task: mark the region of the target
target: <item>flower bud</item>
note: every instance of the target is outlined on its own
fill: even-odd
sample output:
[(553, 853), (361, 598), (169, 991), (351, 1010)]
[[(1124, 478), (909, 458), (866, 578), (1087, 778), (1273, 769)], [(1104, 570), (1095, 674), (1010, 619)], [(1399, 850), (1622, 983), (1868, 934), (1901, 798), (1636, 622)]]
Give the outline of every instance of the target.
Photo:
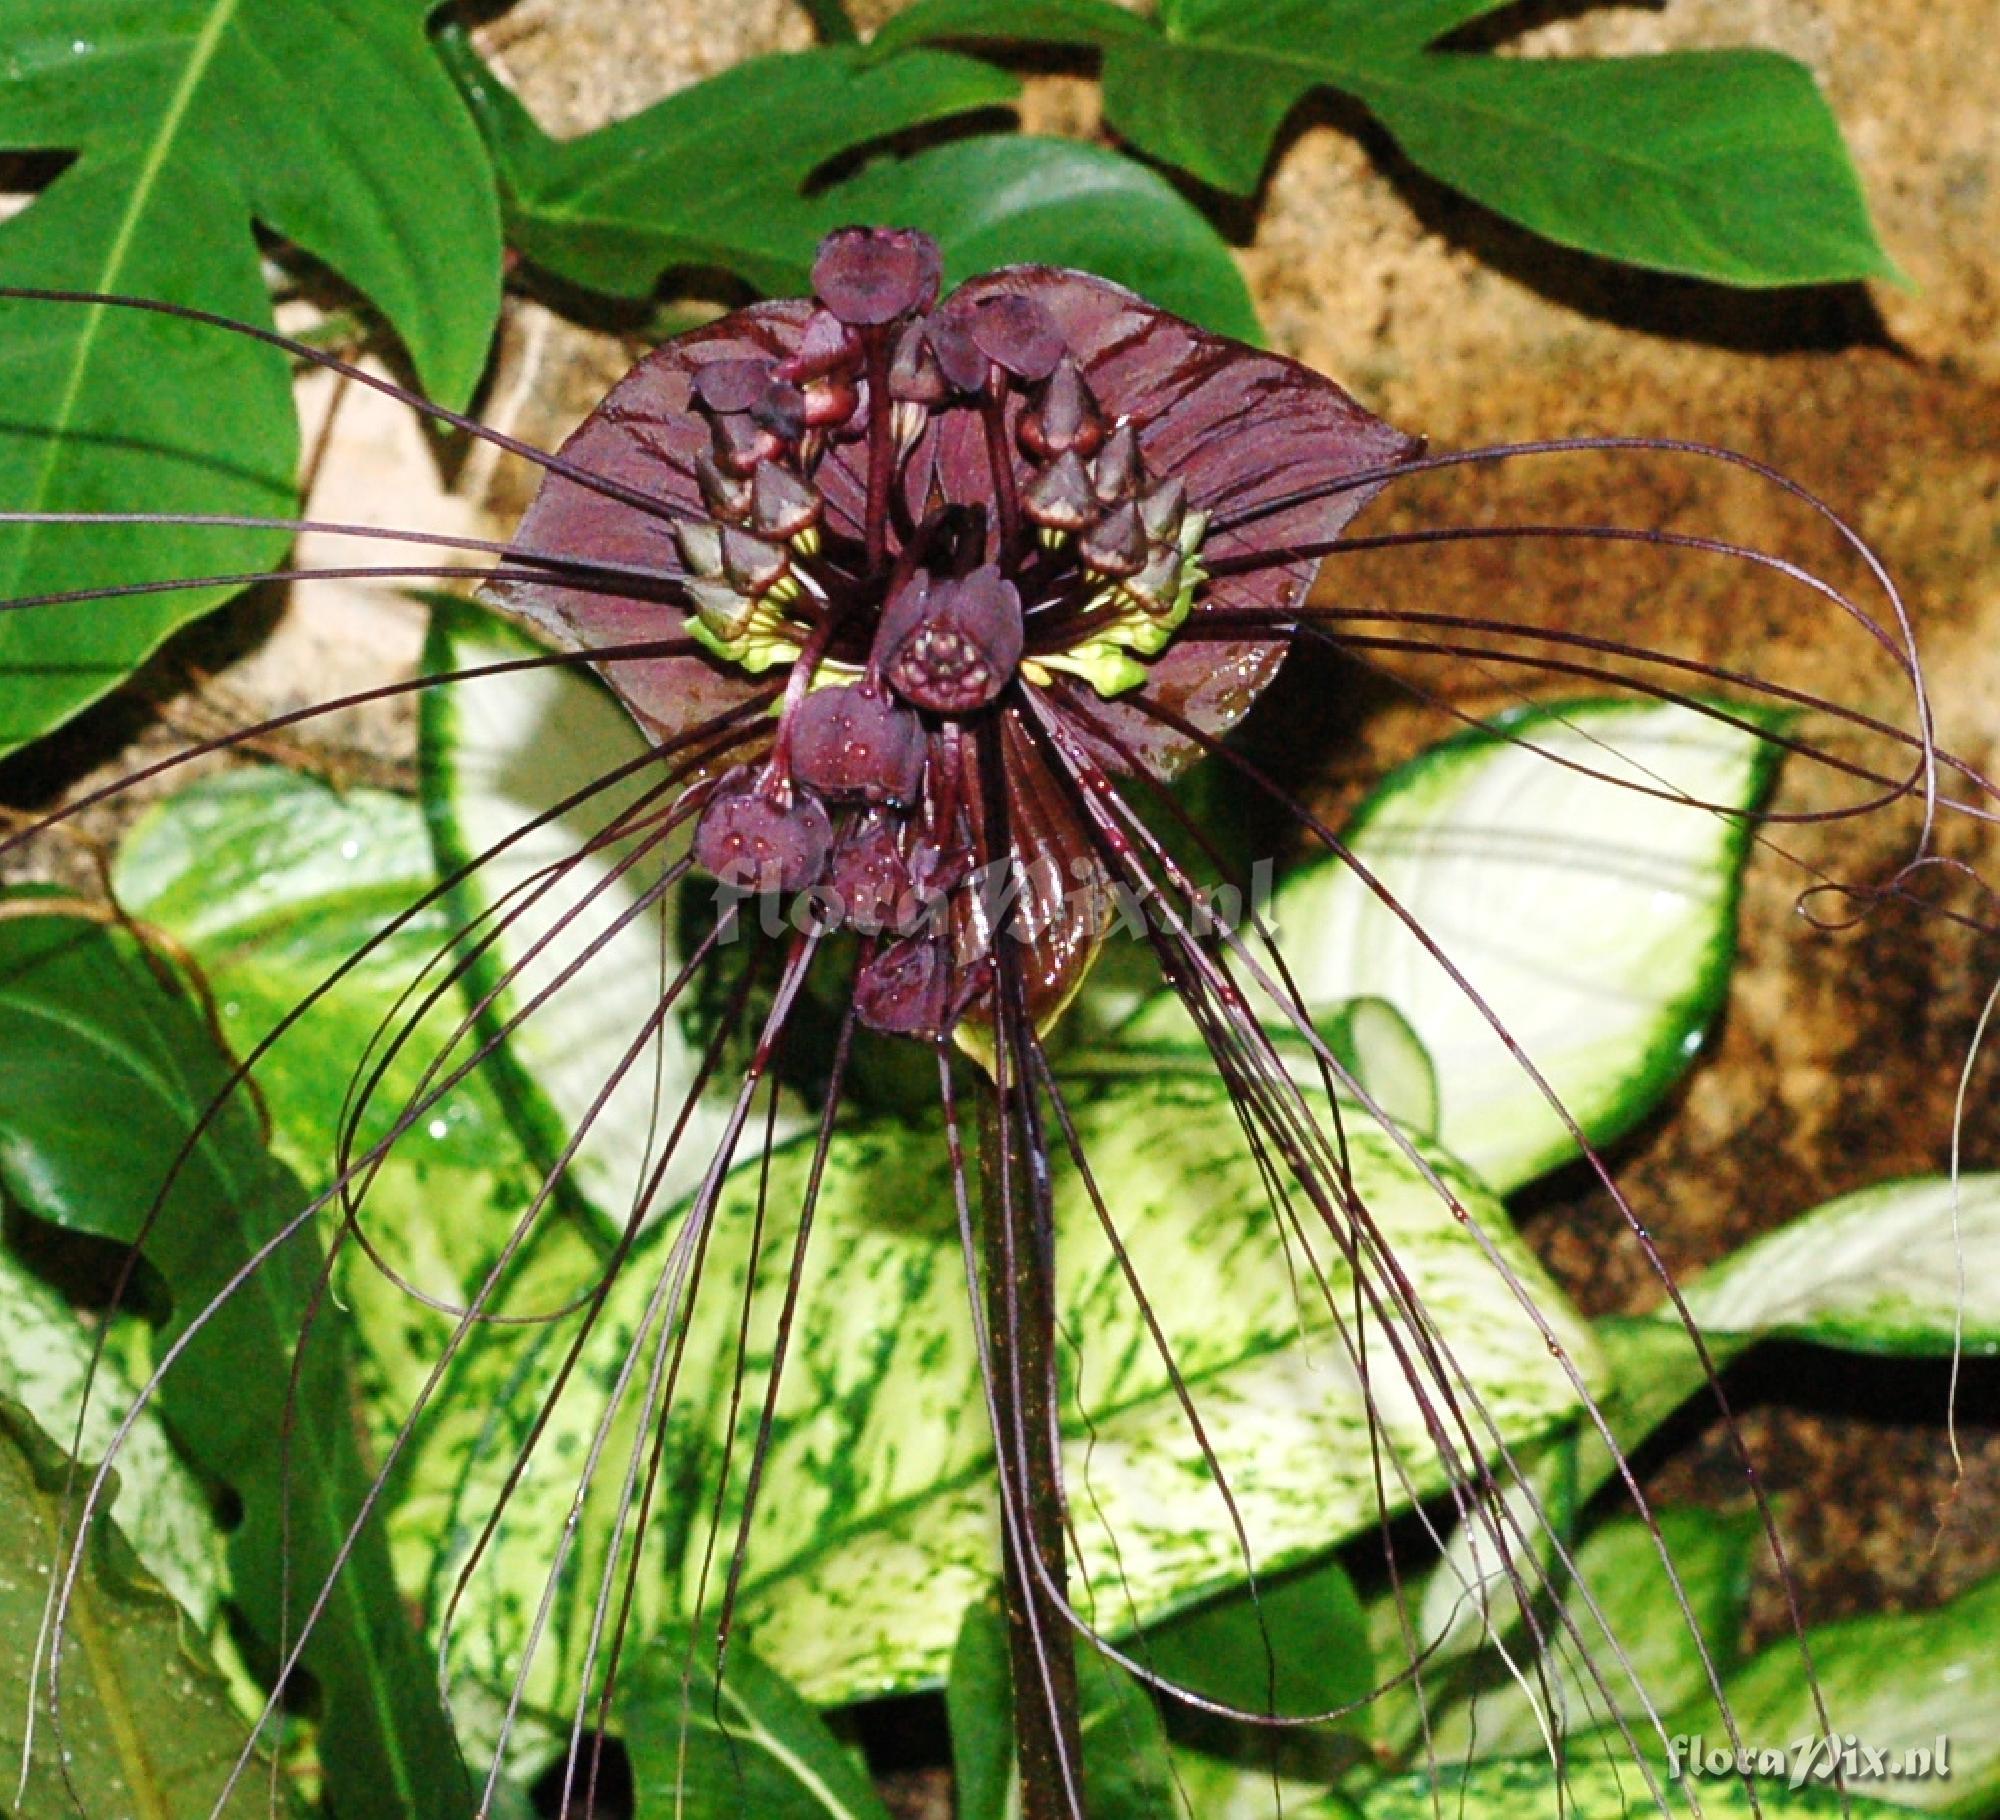
[(919, 231), (849, 227), (835, 230), (822, 240), (811, 272), (814, 292), (829, 313), (843, 323), (857, 327), (875, 326), (930, 308), (937, 296), (943, 268), (937, 242)]
[(1100, 449), (1106, 433), (1102, 416), (1074, 358), (1065, 353), (1053, 370), (1038, 402), (1020, 417), (1017, 436), (1030, 455), (1042, 461), (1073, 451), (1086, 460)]
[[(713, 518), (739, 523), (750, 513), (753, 498), (751, 484), (740, 476), (726, 473), (707, 450), (696, 455), (695, 478), (704, 503)], [(770, 463), (757, 469), (762, 474)]]
[(868, 934), (899, 926), (900, 920), (917, 907), (913, 880), (900, 848), (898, 821), (881, 811), (872, 811), (840, 840), (831, 857), (828, 883), (841, 900), (846, 925)]
[(726, 415), (749, 411), (763, 396), (771, 384), (774, 367), (772, 360), (759, 358), (734, 358), (709, 361), (694, 372), (691, 383), (696, 396), (710, 411)]
[(758, 468), (749, 485), (748, 514), (752, 529), (763, 537), (786, 543), (819, 521), (824, 507), (818, 491), (779, 463), (765, 463)]
[(692, 576), (707, 578), (719, 577), (723, 572), (720, 528), (705, 520), (675, 520), (673, 530), (685, 570)]
[(1156, 545), (1177, 543), (1185, 515), (1186, 489), (1184, 478), (1173, 475), (1144, 491), (1137, 502), (1148, 540)]
[(1073, 533), (1083, 529), (1097, 518), (1101, 509), (1080, 455), (1073, 449), (1063, 453), (1029, 483), (1020, 496), (1023, 511), (1032, 522), (1046, 529)]
[(872, 804), (907, 804), (914, 801), (922, 788), (927, 743), (922, 724), (914, 713), (894, 702), (883, 688), (865, 683), (816, 689), (802, 700), (793, 714), (789, 735), (792, 775), (831, 800), (856, 799)]
[(797, 442), (807, 426), (807, 400), (800, 388), (785, 381), (773, 379), (748, 409), (752, 422), (787, 443)]
[(1121, 422), (1111, 430), (1092, 467), (1093, 483), (1098, 497), (1108, 505), (1131, 497), (1143, 482), (1143, 469), (1138, 449), (1136, 434), (1130, 422)]
[(1084, 534), (1078, 546), (1078, 556), (1086, 567), (1101, 574), (1120, 578), (1136, 575), (1145, 565), (1148, 555), (1148, 541), (1138, 507), (1133, 501), (1127, 500), (1114, 506)]
[(1061, 333), (1048, 311), (1036, 300), (1016, 293), (982, 298), (970, 312), (966, 327), (973, 342), (985, 357), (1017, 378), (1032, 382), (1049, 378), (1066, 353)]
[(693, 845), (694, 862), (732, 888), (759, 893), (800, 891), (817, 882), (824, 872), (832, 841), (831, 825), (823, 806), (808, 792), (794, 791), (789, 805), (781, 804), (756, 786), (745, 771), (727, 781), (700, 814)]
[(748, 478), (760, 463), (776, 458), (784, 452), (784, 441), (768, 429), (755, 423), (747, 413), (715, 414), (711, 420), (711, 433), (716, 461), (725, 473)]
[(925, 326), (926, 337), (945, 380), (958, 393), (976, 393), (984, 388), (991, 366), (990, 360), (971, 335), (962, 311), (941, 310), (931, 316)]
[(854, 331), (830, 312), (820, 308), (808, 316), (793, 352), (775, 368), (778, 378), (803, 386), (834, 376), (850, 377), (858, 370), (862, 357), (861, 341)]
[(725, 526), (720, 541), (723, 570), (735, 587), (746, 594), (761, 596), (783, 579), (790, 570), (789, 555), (783, 545), (767, 541), (735, 526)]
[(952, 986), (950, 956), (943, 938), (915, 936), (885, 944), (856, 974), (853, 991), (856, 1014), (867, 1028), (886, 1034), (932, 1039), (945, 1034), (951, 1011)]
[(901, 331), (892, 359), (889, 374), (889, 394), (897, 402), (934, 407), (947, 401), (953, 392), (929, 340), (926, 323), (912, 322)]

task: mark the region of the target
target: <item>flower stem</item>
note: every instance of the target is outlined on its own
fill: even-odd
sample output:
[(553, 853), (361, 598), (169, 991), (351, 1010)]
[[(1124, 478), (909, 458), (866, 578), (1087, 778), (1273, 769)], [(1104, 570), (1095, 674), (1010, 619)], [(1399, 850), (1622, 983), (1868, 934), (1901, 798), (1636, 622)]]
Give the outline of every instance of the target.
[(978, 1094), (982, 1193), (981, 1249), (1001, 1476), (1013, 1520), (1003, 1520), (1005, 1591), (1023, 1820), (1081, 1820), (1081, 1762), (1073, 1633), (1048, 1587), (1066, 1590), (1066, 1538), (1058, 1447), (1053, 1223), (1045, 1152), (1031, 1142), (1030, 1088), (1018, 1077), (995, 1084), (982, 1078)]

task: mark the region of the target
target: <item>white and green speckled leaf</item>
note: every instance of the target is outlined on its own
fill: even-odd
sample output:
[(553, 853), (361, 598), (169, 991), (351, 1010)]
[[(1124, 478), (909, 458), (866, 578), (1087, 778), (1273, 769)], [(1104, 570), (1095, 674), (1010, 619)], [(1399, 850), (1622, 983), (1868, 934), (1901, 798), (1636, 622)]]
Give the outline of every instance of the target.
[[(331, 1182), (351, 1084), (386, 1053), (386, 1036), (409, 1031), (357, 1122), (356, 1156), (387, 1137), (403, 1108), (450, 1077), (439, 1056), (467, 1015), (463, 999), (431, 964), (450, 954), (455, 923), (443, 902), (421, 903), (439, 881), (421, 808), (406, 796), (368, 787), (338, 791), (310, 777), (269, 769), (231, 772), (199, 781), (150, 809), (121, 843), (114, 875), (120, 901), (136, 918), (166, 933), (198, 963), (228, 1045), (243, 1060), (295, 1010), (304, 1012), (255, 1063), (254, 1086), (272, 1126), (272, 1146), (312, 1182)], [(482, 1070), (446, 1087), (370, 1173), (361, 1220), (371, 1243), (405, 1280), (450, 1306), (462, 1306), (527, 1205), (534, 1178)], [(350, 1245), (341, 1256), (337, 1289), (361, 1336), (366, 1415), (377, 1443), (387, 1444), (453, 1323), (419, 1304)], [(443, 984), (442, 998), (410, 1032), (424, 994)], [(472, 1053), (462, 1038), (453, 1063)]]
[[(929, 1683), (943, 1674), (961, 1613), (989, 1584), (999, 1554), (994, 1482), (943, 1139), (936, 1129), (877, 1126), (836, 1137), (826, 1172), (744, 1582), (741, 1618), (763, 1656), (819, 1703)], [(1213, 1082), (1136, 1082), (1075, 1107), (1086, 1154), (1227, 1475), (1262, 1572), (1310, 1557), (1379, 1520), (1376, 1474), (1364, 1388), (1295, 1254), (1291, 1258), (1228, 1099)], [(1069, 1359), (1069, 1492), (1078, 1534), (1074, 1596), (1117, 1632), (1239, 1583), (1244, 1574), (1230, 1522), (1078, 1178), (1057, 1166), (1061, 1320), (1083, 1350)], [(1432, 1188), (1384, 1136), (1356, 1128), (1348, 1137), (1360, 1198), (1497, 1429), (1516, 1445), (1570, 1419), (1580, 1399), (1567, 1367), (1599, 1383), (1594, 1344), (1481, 1188), (1439, 1163), (1479, 1230), (1451, 1219)], [(645, 1306), (670, 1264), (672, 1231), (663, 1229), (632, 1257), (460, 1615), (453, 1662), (482, 1680), (514, 1669), (613, 1376), (633, 1347), (658, 1348)], [(640, 1582), (640, 1639), (669, 1611), (691, 1602), (726, 1428), (759, 1173), (749, 1166), (734, 1174), (719, 1204), (663, 1457), (663, 1483)], [(564, 1342), (547, 1329), (503, 1329), (476, 1341), (421, 1452), (398, 1522), (407, 1563), (421, 1538), (476, 1535)], [(543, 1705), (574, 1689), (640, 1399), (635, 1387), (613, 1428), (584, 1510), (530, 1697)], [(722, 1549), (729, 1548), (811, 1148), (800, 1140), (774, 1156)], [(1399, 1465), (1420, 1494), (1444, 1484), (1419, 1404), (1395, 1370), (1387, 1333), (1371, 1320), (1366, 1346), (1383, 1472), (1396, 1499)], [(1567, 1352), (1559, 1361), (1481, 1246), (1490, 1243)], [(1351, 1278), (1325, 1238), (1316, 1247), (1335, 1308), (1352, 1308)], [(435, 1562), (429, 1597), (434, 1616), (463, 1559), (463, 1546)]]
[[(443, 903), (420, 904), (438, 881), (421, 810), (407, 797), (363, 786), (341, 790), (296, 772), (237, 770), (198, 781), (149, 809), (121, 842), (113, 874), (119, 901), (137, 920), (164, 931), (198, 962), (215, 1004), (220, 1033), (236, 1056), (246, 1057), (289, 1015), (333, 982), (257, 1063), (254, 1082), (273, 1124), (273, 1147), (310, 1180), (329, 1180), (347, 1088), (385, 1036), (407, 1025), (421, 999), (398, 1004), (408, 989), (441, 977), (425, 969), (449, 954), (454, 922)], [(393, 1154), (421, 1178), (431, 1169), (490, 1170), (508, 1135), (498, 1107), (477, 1072), (445, 1092)], [(463, 1013), (449, 994), (392, 1061), (358, 1128), (360, 1149), (385, 1135)]]
[[(1857, 1796), (1893, 1801), (1904, 1813), (1912, 1807), (1966, 1817), (1991, 1815), (2000, 1799), (2000, 1649), (2000, 1575), (1985, 1580), (1938, 1610), (1878, 1615), (1815, 1627), (1807, 1633), (1814, 1676), (1834, 1732), (1908, 1764), (1910, 1751), (1930, 1750), (1932, 1771), (1943, 1739), (1949, 1774), (1888, 1776), (1872, 1773), (1865, 1759), (1844, 1764), (1848, 1787)], [(1782, 1640), (1724, 1679), (1724, 1691), (1741, 1737), (1750, 1745), (1787, 1747), (1823, 1733), (1799, 1646)], [(1728, 1730), (1711, 1698), (1682, 1708), (1668, 1723), (1668, 1733), (1702, 1736), (1709, 1746), (1728, 1747)]]
[(2000, 1354), (2000, 1174), (1967, 1174), (1954, 1183), (1947, 1175), (1888, 1181), (1827, 1202), (1738, 1251), (1682, 1286), (1688, 1309), (1705, 1332), (1789, 1336), (1859, 1351), (1923, 1355), (1948, 1354), (1959, 1341), (1971, 1354)]
[[(639, 837), (593, 844), (661, 780), (662, 771), (648, 766), (525, 835), (521, 831), (571, 796), (644, 755), (648, 742), (610, 694), (576, 665), (551, 665), (463, 681), (425, 693), (422, 708), (423, 789), (442, 868), (450, 873), (511, 839), (452, 893), (465, 924), (503, 902), (510, 914), (504, 933), (467, 973), (468, 987), (480, 999), (515, 970), (490, 1012), (488, 1029), (521, 1008), (602, 940), (603, 945), (513, 1032), (495, 1059), (494, 1077), (538, 1163), (555, 1166), (683, 964), (674, 891), (632, 915), (663, 869), (668, 851), (658, 848), (619, 870), (644, 843)], [(616, 1230), (624, 1225), (698, 1072), (699, 1053), (678, 1016), (668, 1016), (644, 1045), (591, 1123), (565, 1173), (566, 1182)], [(535, 656), (543, 649), (492, 615), (444, 605), (436, 610), (425, 666), (433, 674)], [(698, 1100), (649, 1205), (657, 1212), (693, 1191), (719, 1145), (731, 1097), (725, 1086)], [(684, 850), (686, 830), (669, 849)]]
[[(66, 1447), (78, 1441), (80, 1457), (93, 1464), (105, 1457), (135, 1390), (112, 1345), (99, 1361), (79, 1436), (77, 1418), (95, 1342), (68, 1303), (0, 1249), (0, 1395), (17, 1401), (43, 1431)], [(118, 1489), (110, 1509), (141, 1562), (204, 1632), (212, 1624), (224, 1595), (221, 1532), (198, 1483), (175, 1454), (155, 1412), (143, 1410), (120, 1447), (117, 1461)]]
[[(1739, 877), (1753, 815), (1773, 780), (1777, 749), (1755, 734), (1684, 707), (1591, 700), (1533, 709), (1445, 741), (1390, 775), (1344, 833), (1355, 855), (1470, 981), (1595, 1145), (1620, 1136), (1658, 1103), (1694, 1055), (1721, 1006), (1733, 957)], [(1351, 868), (1329, 855), (1284, 881), (1269, 907), (1278, 945), (1305, 1004), (1321, 1017), (1360, 997), (1385, 999), (1400, 1012), (1436, 1069), (1436, 1140), (1504, 1194), (1577, 1154), (1565, 1123), (1466, 992)], [(1187, 1041), (1186, 1015), (1164, 998), (1142, 1012), (1131, 1033), (1138, 1042)], [(1733, 808), (1731, 815), (1641, 792), (1646, 789)]]

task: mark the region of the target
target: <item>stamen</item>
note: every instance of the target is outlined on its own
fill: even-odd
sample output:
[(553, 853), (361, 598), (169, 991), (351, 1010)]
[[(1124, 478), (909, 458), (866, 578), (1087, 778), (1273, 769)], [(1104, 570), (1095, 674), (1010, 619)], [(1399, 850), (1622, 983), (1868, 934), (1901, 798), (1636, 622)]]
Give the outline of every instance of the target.
[(1024, 623), (1019, 591), (990, 563), (961, 580), (929, 584), (921, 574), (892, 601), (883, 617), (872, 663), (911, 705), (941, 713), (962, 713), (988, 704), (1009, 683), (1018, 667), (1024, 644)]

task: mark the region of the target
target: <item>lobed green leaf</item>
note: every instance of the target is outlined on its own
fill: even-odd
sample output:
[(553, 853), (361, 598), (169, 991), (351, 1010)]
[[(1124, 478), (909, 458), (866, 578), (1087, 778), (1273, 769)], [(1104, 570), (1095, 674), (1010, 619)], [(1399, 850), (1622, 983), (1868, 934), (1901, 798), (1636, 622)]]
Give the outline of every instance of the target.
[[(425, 42), (423, 11), (402, 0), (23, 0), (8, 11), (8, 58), (0, 76), (0, 147), (75, 152), (76, 162), (0, 232), (0, 283), (165, 299), (268, 328), (272, 319), (253, 223), (291, 239), (368, 293), (400, 337), (425, 385), (448, 402), (464, 402), (481, 372), (499, 306), (501, 242), (492, 175), (471, 120)], [(291, 510), (298, 442), (283, 354), (227, 331), (126, 309), (0, 299), (0, 377), (10, 401), (0, 433), (0, 501), (9, 509), (278, 514)], [(187, 591), (45, 607), (0, 617), (0, 752), (34, 739), (116, 685), (173, 631), (234, 591), (225, 583)], [(152, 525), (97, 532), (46, 526), (0, 527), (0, 595), (11, 596), (259, 570), (283, 550), (281, 533)]]

